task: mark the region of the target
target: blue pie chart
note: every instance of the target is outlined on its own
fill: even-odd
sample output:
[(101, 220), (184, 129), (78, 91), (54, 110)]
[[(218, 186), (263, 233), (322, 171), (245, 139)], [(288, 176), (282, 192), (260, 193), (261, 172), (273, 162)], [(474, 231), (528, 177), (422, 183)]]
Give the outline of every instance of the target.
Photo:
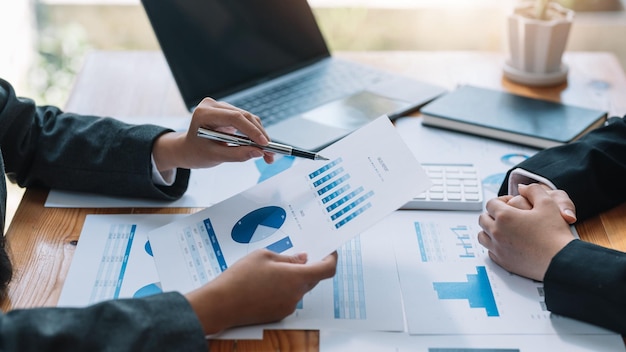
[(276, 206), (267, 206), (250, 212), (244, 216), (236, 223), (231, 232), (231, 236), (233, 240), (239, 243), (251, 243), (260, 241), (271, 236), (282, 226), (286, 218), (286, 213), (283, 208)]

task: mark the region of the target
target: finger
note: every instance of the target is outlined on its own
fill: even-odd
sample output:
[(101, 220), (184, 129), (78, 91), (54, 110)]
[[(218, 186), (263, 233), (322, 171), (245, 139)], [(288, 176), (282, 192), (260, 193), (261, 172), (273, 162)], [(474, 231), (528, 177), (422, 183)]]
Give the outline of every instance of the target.
[(508, 198), (501, 197), (497, 197), (499, 198), (493, 198), (487, 201), (485, 208), (487, 212), (492, 218), (496, 218), (496, 213), (502, 209), (510, 208), (510, 206), (504, 201)]
[(561, 190), (553, 190), (555, 191), (550, 191), (550, 195), (555, 201), (558, 205), (562, 216), (569, 224), (574, 224), (577, 220), (576, 215), (575, 206), (573, 202), (569, 197), (569, 196), (565, 191)]
[(484, 246), (489, 249), (492, 248), (492, 244), (494, 239), (493, 235), (497, 229), (496, 226), (496, 220), (487, 213), (482, 213), (479, 217), (478, 221), (480, 226), (484, 232), (484, 235), (488, 235), (488, 238), (482, 238), (486, 240)]
[(511, 198), (507, 203), (507, 204), (516, 208), (524, 210), (528, 210), (532, 209), (532, 205), (530, 203), (527, 199), (520, 195), (521, 196), (516, 196)]
[(260, 251), (263, 251), (266, 256), (271, 260), (275, 262), (281, 263), (298, 264), (305, 264), (308, 260), (308, 254), (303, 252), (290, 255), (285, 255), (281, 254), (265, 249), (260, 249)]
[(552, 201), (552, 199), (548, 193), (540, 184), (534, 183), (535, 184), (525, 185), (522, 184), (518, 185), (518, 189), (521, 196), (525, 197), (530, 203), (532, 207), (535, 207), (539, 202)]
[(262, 132), (269, 141), (269, 136), (264, 128), (260, 117), (246, 110), (239, 108), (226, 102), (220, 101), (216, 103), (219, 106), (226, 109), (230, 109), (238, 112), (242, 114), (242, 116), (252, 123), (258, 129)]
[(221, 102), (216, 102), (212, 99), (206, 98), (201, 102), (202, 108), (194, 110), (194, 114), (199, 117), (201, 125), (211, 129), (224, 130), (230, 128), (234, 128), (251, 139), (256, 143), (262, 145), (266, 145), (269, 141), (269, 137), (260, 122), (259, 118), (246, 111), (234, 107), (229, 104)]
[(477, 236), (477, 239), (480, 244), (484, 247), (489, 250), (492, 248), (492, 240), (490, 236), (484, 231), (480, 231)]
[(334, 276), (336, 272), (336, 268), (338, 260), (338, 256), (336, 252), (334, 252), (324, 258), (320, 261), (306, 265), (302, 270), (307, 273), (310, 281), (315, 284), (319, 281), (323, 279), (329, 278)]

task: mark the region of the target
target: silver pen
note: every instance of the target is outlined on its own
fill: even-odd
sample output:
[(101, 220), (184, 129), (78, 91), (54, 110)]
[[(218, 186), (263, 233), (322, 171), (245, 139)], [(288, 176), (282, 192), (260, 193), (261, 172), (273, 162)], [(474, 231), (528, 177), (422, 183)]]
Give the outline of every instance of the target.
[(267, 151), (285, 155), (289, 155), (297, 157), (301, 157), (313, 160), (330, 160), (317, 153), (297, 148), (292, 146), (271, 142), (264, 146), (256, 143), (244, 136), (215, 131), (199, 127), (197, 131), (197, 136), (208, 139), (242, 146), (253, 146), (261, 149)]

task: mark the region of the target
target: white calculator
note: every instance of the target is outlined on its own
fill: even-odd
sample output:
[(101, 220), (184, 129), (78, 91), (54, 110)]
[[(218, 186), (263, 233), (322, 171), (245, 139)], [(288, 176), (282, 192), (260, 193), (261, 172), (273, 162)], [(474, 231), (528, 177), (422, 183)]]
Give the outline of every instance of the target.
[(451, 210), (478, 211), (483, 209), (483, 195), (482, 184), (477, 171), (473, 164), (424, 163), (423, 162), (422, 166), (428, 175), (432, 183), (432, 187), (425, 192), (415, 197), (399, 209), (442, 210)]

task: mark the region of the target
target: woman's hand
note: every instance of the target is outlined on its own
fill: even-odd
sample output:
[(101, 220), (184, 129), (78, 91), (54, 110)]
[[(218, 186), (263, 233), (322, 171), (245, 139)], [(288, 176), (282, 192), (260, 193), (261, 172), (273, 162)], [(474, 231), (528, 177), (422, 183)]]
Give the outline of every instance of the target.
[(198, 316), (206, 334), (213, 334), (231, 327), (272, 322), (280, 320), (294, 312), (297, 304), (307, 292), (314, 288), (320, 281), (334, 276), (337, 263), (337, 254), (333, 253), (319, 262), (308, 264), (305, 253), (291, 256), (281, 255), (264, 249), (254, 251), (234, 264), (212, 281), (200, 288), (186, 295), (192, 307)]
[(254, 158), (263, 157), (267, 163), (273, 162), (274, 158), (273, 154), (251, 146), (229, 146), (225, 143), (204, 139), (197, 136), (197, 129), (200, 127), (230, 133), (237, 131), (245, 135), (259, 145), (268, 145), (269, 137), (263, 127), (258, 116), (224, 102), (219, 102), (206, 97), (196, 108), (193, 113), (191, 122), (187, 132), (175, 132), (165, 133), (156, 140), (153, 149), (153, 155), (158, 171), (162, 172), (176, 168), (183, 168), (192, 169), (213, 167), (223, 162), (244, 161)]

